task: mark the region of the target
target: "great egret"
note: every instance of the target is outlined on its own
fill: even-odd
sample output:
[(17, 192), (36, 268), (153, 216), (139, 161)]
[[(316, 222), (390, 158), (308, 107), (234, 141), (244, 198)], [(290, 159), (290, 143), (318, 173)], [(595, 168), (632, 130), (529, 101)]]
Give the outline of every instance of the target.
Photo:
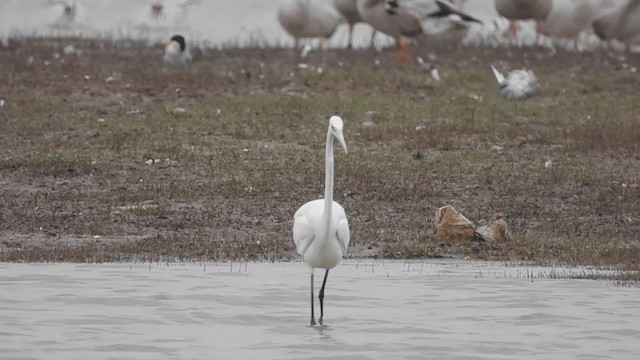
[(171, 39), (160, 43), (165, 46), (164, 58), (164, 62), (173, 65), (186, 65), (192, 60), (192, 56), (186, 46), (185, 38), (180, 35), (174, 35)]
[(320, 310), (319, 324), (323, 325), (323, 308), (324, 292), (329, 270), (337, 265), (347, 251), (350, 240), (350, 232), (347, 218), (343, 207), (333, 200), (334, 161), (333, 150), (334, 138), (338, 141), (347, 154), (347, 149), (343, 135), (343, 120), (338, 116), (332, 116), (329, 121), (326, 144), (325, 185), (324, 199), (320, 199), (309, 201), (298, 209), (294, 215), (293, 237), (297, 252), (310, 268), (311, 292), (311, 326), (316, 324), (314, 314), (314, 268), (322, 268), (326, 270), (319, 294)]
[(553, 0), (495, 0), (494, 4), (498, 14), (506, 18), (510, 21), (509, 26), (509, 35), (514, 38), (517, 36), (517, 28), (514, 21), (519, 20), (527, 20), (531, 19), (536, 20), (536, 38), (542, 31), (539, 21), (545, 20), (551, 11), (553, 3)]

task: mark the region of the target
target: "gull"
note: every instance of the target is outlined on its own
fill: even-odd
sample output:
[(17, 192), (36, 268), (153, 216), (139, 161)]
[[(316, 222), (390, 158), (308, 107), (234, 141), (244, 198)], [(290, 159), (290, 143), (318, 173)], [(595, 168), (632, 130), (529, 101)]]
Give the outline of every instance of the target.
[(508, 99), (518, 99), (529, 98), (535, 94), (539, 89), (540, 85), (537, 79), (532, 71), (523, 69), (514, 70), (507, 74), (506, 78), (492, 65), (490, 66), (494, 74), (499, 85), (500, 91), (503, 96)]
[(358, 0), (358, 10), (365, 21), (375, 29), (394, 38), (396, 43), (396, 62), (412, 62), (410, 44), (402, 42), (402, 38), (414, 38), (424, 33), (423, 21), (435, 18), (448, 18), (453, 16), (464, 21), (481, 23), (482, 22), (459, 10), (450, 4), (439, 0), (432, 1), (426, 0)]
[(585, 30), (590, 28), (599, 15), (608, 9), (615, 8), (616, 2), (621, 2), (618, 0), (583, 0), (579, 1), (571, 0), (554, 0), (551, 11), (546, 18), (538, 23), (539, 32), (554, 38), (560, 38), (573, 39), (573, 50), (578, 52), (578, 36)]
[[(353, 30), (356, 23), (361, 22), (365, 22), (358, 11), (357, 2), (359, 0), (334, 0), (334, 5), (336, 9), (345, 19), (349, 27), (348, 32), (348, 43), (347, 48), (351, 49), (353, 47), (352, 42)], [(375, 46), (374, 45), (374, 41), (376, 30), (372, 28), (371, 39), (371, 47)]]
[(553, 0), (495, 0), (494, 3), (497, 13), (510, 21), (508, 33), (514, 39), (517, 35), (517, 28), (514, 21), (519, 20), (536, 20), (536, 38), (542, 31), (539, 21), (546, 19), (552, 8)]
[(192, 60), (192, 56), (186, 46), (185, 38), (181, 35), (174, 35), (171, 39), (160, 43), (165, 46), (164, 56), (163, 58), (164, 62), (173, 65), (182, 65), (186, 66)]
[(626, 49), (628, 52), (630, 49), (629, 44), (640, 40), (640, 0), (629, 0), (624, 8), (620, 17), (611, 35), (611, 38), (619, 40), (625, 43)]
[(279, 5), (277, 11), (277, 17), (280, 24), (288, 34), (294, 38), (294, 49), (297, 50), (300, 38), (321, 38), (320, 47), (324, 50), (324, 40), (332, 36), (341, 20), (340, 16), (335, 8), (330, 4), (316, 0), (284, 0)]
[(314, 314), (314, 272), (315, 268), (325, 269), (325, 274), (319, 294), (320, 311), (319, 324), (323, 325), (323, 308), (324, 292), (329, 270), (335, 267), (346, 253), (350, 240), (350, 232), (347, 218), (343, 207), (333, 200), (334, 158), (333, 152), (334, 138), (338, 141), (347, 154), (347, 149), (343, 135), (343, 120), (338, 116), (332, 116), (329, 121), (326, 143), (325, 178), (325, 188), (324, 199), (311, 200), (299, 208), (294, 215), (293, 238), (297, 252), (310, 268), (311, 298), (311, 327), (316, 324)]

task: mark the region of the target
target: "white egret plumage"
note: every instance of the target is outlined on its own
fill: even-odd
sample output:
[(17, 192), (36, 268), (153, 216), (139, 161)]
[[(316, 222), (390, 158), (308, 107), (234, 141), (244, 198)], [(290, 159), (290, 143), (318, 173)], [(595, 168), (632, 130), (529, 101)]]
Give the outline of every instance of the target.
[(319, 324), (323, 325), (323, 309), (324, 291), (329, 271), (337, 265), (346, 253), (350, 242), (350, 232), (346, 214), (342, 206), (333, 200), (334, 158), (333, 152), (334, 138), (338, 141), (347, 154), (347, 149), (343, 134), (343, 120), (337, 116), (332, 116), (329, 121), (326, 143), (325, 178), (325, 188), (324, 199), (311, 200), (299, 208), (294, 215), (293, 237), (297, 252), (311, 269), (311, 326), (316, 324), (314, 314), (314, 272), (315, 268), (325, 269), (325, 274), (319, 294), (320, 312)]
[(495, 67), (491, 65), (491, 68), (498, 83), (502, 96), (508, 99), (522, 99), (531, 97), (539, 90), (540, 86), (536, 77), (531, 70), (519, 69), (509, 72), (506, 77), (499, 72)]
[(184, 37), (180, 35), (175, 35), (171, 39), (161, 43), (165, 46), (164, 56), (163, 58), (164, 62), (173, 65), (186, 65), (193, 59), (186, 45), (186, 42)]

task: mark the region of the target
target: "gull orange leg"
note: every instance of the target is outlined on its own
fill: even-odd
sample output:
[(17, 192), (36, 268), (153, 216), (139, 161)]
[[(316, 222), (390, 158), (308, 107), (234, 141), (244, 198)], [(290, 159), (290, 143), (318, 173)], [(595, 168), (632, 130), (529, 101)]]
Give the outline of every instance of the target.
[(516, 23), (514, 21), (510, 21), (508, 32), (509, 37), (514, 38), (516, 38), (518, 30)]
[(319, 43), (319, 49), (321, 53), (321, 64), (324, 66), (326, 63), (326, 59), (325, 44), (325, 40), (326, 39), (322, 38)]
[(411, 44), (398, 40), (396, 47), (396, 55), (395, 53), (396, 62), (400, 64), (409, 64), (413, 63), (413, 60)]
[(542, 26), (539, 22), (536, 22), (535, 30), (536, 34), (535, 40), (536, 44), (537, 44), (541, 35), (543, 35)]

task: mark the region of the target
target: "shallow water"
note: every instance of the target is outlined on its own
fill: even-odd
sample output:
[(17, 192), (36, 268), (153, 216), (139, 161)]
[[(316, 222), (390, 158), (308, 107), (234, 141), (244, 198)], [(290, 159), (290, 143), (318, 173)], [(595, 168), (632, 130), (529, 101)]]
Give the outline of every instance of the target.
[[(332, 270), (327, 284), (324, 327), (309, 327), (308, 270), (302, 263), (231, 263), (171, 265), (117, 264), (96, 265), (76, 264), (0, 264), (0, 359), (200, 359), (204, 358), (229, 359), (426, 359), (638, 359), (640, 355), (640, 308), (638, 304), (638, 289), (612, 286), (605, 281), (554, 279), (543, 278), (581, 274), (585, 270), (504, 267), (500, 264), (461, 262), (393, 262), (349, 261)], [(321, 274), (318, 270), (315, 285), (320, 286)]]

